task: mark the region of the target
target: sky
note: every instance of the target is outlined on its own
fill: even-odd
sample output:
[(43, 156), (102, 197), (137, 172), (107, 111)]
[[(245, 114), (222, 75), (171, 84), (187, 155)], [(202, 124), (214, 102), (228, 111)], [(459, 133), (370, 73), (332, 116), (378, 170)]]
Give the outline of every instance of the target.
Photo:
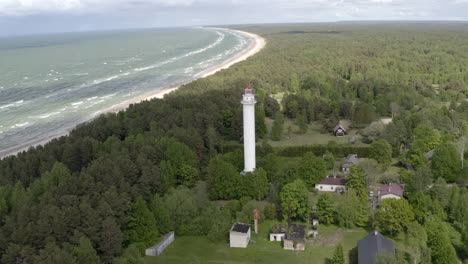
[(91, 31), (98, 30), (137, 28), (170, 27), (209, 25), (265, 23), (327, 22), (357, 20), (468, 20), (468, 0), (0, 0), (0, 36), (34, 34), (57, 32)]

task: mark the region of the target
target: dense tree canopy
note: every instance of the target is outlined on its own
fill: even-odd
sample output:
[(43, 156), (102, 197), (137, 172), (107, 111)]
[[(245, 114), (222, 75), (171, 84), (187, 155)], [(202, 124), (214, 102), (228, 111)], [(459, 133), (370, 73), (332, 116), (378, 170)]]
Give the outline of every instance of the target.
[[(309, 153), (301, 160), (283, 164), (276, 151), (258, 146), (259, 168), (253, 173), (242, 176), (242, 152), (229, 149), (226, 145), (242, 140), (242, 108), (238, 101), (244, 87), (250, 85), (256, 89), (259, 102), (256, 107), (256, 130), (259, 141), (267, 134), (265, 117), (276, 117), (270, 137), (282, 140), (283, 123), (293, 124), (293, 118), (303, 133), (310, 123), (328, 134), (340, 119), (352, 120), (354, 129), (361, 130), (366, 142), (387, 140), (395, 157), (399, 155), (401, 165), (413, 164), (417, 171), (407, 177), (409, 204), (403, 200), (396, 202), (383, 201), (374, 221), (381, 230), (394, 233), (407, 230), (407, 237), (416, 237), (409, 231), (421, 229), (411, 221), (413, 211), (417, 221), (426, 225), (428, 240), (427, 245), (432, 249), (433, 263), (453, 263), (454, 252), (450, 247), (453, 243), (460, 258), (468, 258), (468, 195), (465, 187), (447, 187), (446, 182), (468, 183), (468, 170), (461, 165), (466, 152), (453, 143), (466, 132), (463, 124), (468, 119), (467, 88), (466, 27), (446, 24), (366, 25), (337, 23), (331, 31), (328, 24), (261, 26), (247, 29), (267, 37), (268, 44), (262, 52), (215, 75), (189, 83), (162, 99), (155, 99), (132, 105), (126, 111), (106, 114), (80, 126), (66, 136), (0, 161), (0, 263), (49, 263), (136, 263), (140, 251), (128, 234), (149, 223), (148, 208), (156, 223), (156, 229), (163, 233), (174, 230), (180, 235), (206, 235), (213, 241), (224, 241), (230, 224), (239, 219), (250, 221), (252, 206), (260, 206), (246, 197), (275, 201), (268, 208), (270, 218), (279, 213), (300, 220), (307, 220), (309, 209), (308, 190), (324, 177), (333, 164)], [(369, 217), (367, 198), (367, 175), (359, 170), (349, 176), (348, 186), (353, 191), (338, 198), (332, 196), (323, 208), (341, 208), (329, 219), (343, 226), (367, 225)], [(354, 146), (321, 147), (315, 154), (320, 156), (328, 150), (337, 158), (355, 153), (349, 150), (357, 148), (385, 165), (388, 160), (388, 144), (374, 143), (374, 154), (367, 153), (369, 146), (359, 143)], [(441, 228), (431, 226), (432, 218), (445, 219), (451, 225), (450, 237), (439, 237)], [(428, 254), (422, 245), (413, 245), (410, 254), (426, 264)], [(228, 210), (222, 211), (210, 199), (240, 199)], [(378, 118), (391, 116), (393, 121), (387, 125), (378, 125)], [(434, 149), (432, 164), (425, 154)], [(276, 99), (282, 96), (281, 108)]]

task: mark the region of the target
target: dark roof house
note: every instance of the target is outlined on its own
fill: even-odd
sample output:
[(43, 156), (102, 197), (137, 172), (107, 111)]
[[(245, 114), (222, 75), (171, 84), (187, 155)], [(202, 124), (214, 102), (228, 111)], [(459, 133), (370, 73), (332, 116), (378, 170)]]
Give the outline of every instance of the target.
[(348, 173), (352, 165), (356, 165), (360, 163), (360, 161), (357, 155), (358, 154), (349, 154), (343, 162), (341, 166), (342, 170), (344, 173)]
[(318, 191), (327, 192), (336, 192), (341, 193), (347, 190), (346, 185), (347, 180), (343, 178), (340, 178), (329, 177), (325, 178), (319, 183), (315, 185), (315, 189)]
[(387, 239), (383, 236), (376, 230), (374, 230), (367, 236), (358, 242), (358, 264), (375, 264), (375, 257), (377, 254), (384, 253), (394, 254), (395, 252), (394, 244), (391, 240)]
[(247, 233), (250, 228), (250, 225), (248, 224), (239, 223), (235, 223), (233, 227), (232, 226), (232, 231), (242, 233)]
[(326, 177), (328, 178), (324, 178), (319, 184), (324, 185), (346, 185), (347, 180), (343, 178), (336, 178)]

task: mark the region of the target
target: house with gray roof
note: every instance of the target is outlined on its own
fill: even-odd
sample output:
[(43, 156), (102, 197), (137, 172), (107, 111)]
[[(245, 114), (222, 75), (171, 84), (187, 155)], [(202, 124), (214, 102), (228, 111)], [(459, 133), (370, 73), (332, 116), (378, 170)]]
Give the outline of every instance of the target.
[(357, 155), (358, 154), (349, 154), (343, 162), (341, 166), (342, 170), (342, 171), (345, 175), (349, 174), (351, 166), (354, 165), (356, 165), (360, 163), (360, 161)]
[(358, 264), (375, 264), (375, 258), (377, 254), (387, 253), (388, 254), (395, 254), (395, 250), (393, 242), (391, 240), (387, 239), (376, 230), (374, 230), (367, 236), (358, 242)]

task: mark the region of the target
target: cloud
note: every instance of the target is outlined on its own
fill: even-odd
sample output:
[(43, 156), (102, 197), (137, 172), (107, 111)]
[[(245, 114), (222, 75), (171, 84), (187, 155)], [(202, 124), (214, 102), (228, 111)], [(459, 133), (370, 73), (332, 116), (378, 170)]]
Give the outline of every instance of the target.
[(112, 29), (119, 28), (185, 26), (197, 25), (224, 24), (303, 22), (324, 22), (346, 20), (468, 20), (468, 0), (0, 0), (0, 34), (18, 34), (28, 32), (47, 32)]

